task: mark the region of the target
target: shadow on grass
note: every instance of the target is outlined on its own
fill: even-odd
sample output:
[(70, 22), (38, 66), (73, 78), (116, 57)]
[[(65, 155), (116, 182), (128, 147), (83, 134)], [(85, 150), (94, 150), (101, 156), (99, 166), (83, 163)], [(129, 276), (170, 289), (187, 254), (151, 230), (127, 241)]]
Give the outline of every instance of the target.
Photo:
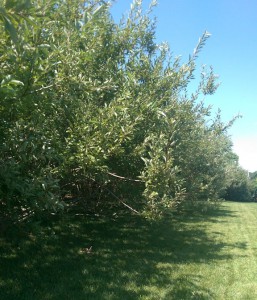
[[(214, 238), (206, 233), (205, 227), (197, 223), (199, 217), (185, 218), (177, 217), (172, 220), (155, 223), (150, 223), (137, 217), (131, 217), (121, 216), (115, 219), (107, 218), (91, 218), (87, 216), (67, 216), (53, 221), (45, 226), (33, 227), (33, 231), (26, 230), (9, 233), (9, 239), (1, 239), (0, 276), (0, 299), (45, 299), (118, 299), (212, 299), (210, 292), (201, 286), (201, 276), (194, 274), (185, 274), (178, 269), (185, 264), (196, 263), (200, 265), (215, 260), (224, 260), (233, 259), (228, 255), (221, 254), (221, 250), (225, 247), (244, 247), (244, 245), (230, 245), (225, 243), (217, 243)], [(215, 219), (215, 215), (211, 215), (209, 220)], [(229, 216), (229, 211), (224, 211), (225, 215)], [(22, 237), (16, 236), (23, 233)], [(216, 213), (222, 215), (222, 211)], [(88, 250), (92, 245), (92, 251)]]

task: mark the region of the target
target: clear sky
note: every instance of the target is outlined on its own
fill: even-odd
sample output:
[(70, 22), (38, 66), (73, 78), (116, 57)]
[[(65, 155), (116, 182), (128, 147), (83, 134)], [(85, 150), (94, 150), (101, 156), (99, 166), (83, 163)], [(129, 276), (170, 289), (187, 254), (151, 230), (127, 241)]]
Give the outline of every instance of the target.
[[(257, 0), (159, 0), (157, 6), (152, 13), (157, 19), (156, 42), (168, 42), (174, 56), (182, 55), (182, 60), (186, 61), (198, 42), (199, 38), (205, 30), (212, 34), (198, 58), (199, 69), (204, 64), (213, 66), (215, 74), (218, 74), (221, 85), (215, 95), (205, 98), (206, 104), (212, 104), (214, 112), (220, 107), (222, 118), (225, 122), (231, 120), (236, 114), (241, 114), (242, 118), (238, 119), (229, 132), (234, 145), (234, 152), (239, 155), (239, 163), (245, 169), (252, 172), (257, 170)], [(129, 10), (132, 0), (116, 0), (112, 8), (113, 19), (118, 20), (120, 16)], [(150, 0), (143, 0), (143, 6), (146, 10), (149, 5)]]

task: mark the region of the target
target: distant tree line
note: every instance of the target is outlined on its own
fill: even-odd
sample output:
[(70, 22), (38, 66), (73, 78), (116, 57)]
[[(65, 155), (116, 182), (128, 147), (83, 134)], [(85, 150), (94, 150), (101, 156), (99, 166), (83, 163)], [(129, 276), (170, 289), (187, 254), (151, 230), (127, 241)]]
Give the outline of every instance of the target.
[(257, 172), (255, 172), (251, 173), (239, 167), (238, 167), (230, 174), (230, 178), (228, 181), (223, 197), (227, 200), (239, 201), (246, 202), (253, 201), (257, 201)]
[(188, 92), (188, 85), (194, 77), (197, 57), (210, 34), (205, 32), (186, 63), (182, 63), (172, 55), (167, 44), (157, 44), (155, 40), (155, 23), (151, 17), (152, 5), (147, 13), (142, 13), (141, 1), (134, 1), (128, 16), (116, 24), (110, 13), (110, 4), (95, 0), (7, 0), (0, 0), (0, 7), (0, 216), (1, 220), (20, 221), (30, 215), (40, 216), (61, 210), (75, 199), (87, 210), (112, 210), (119, 205), (148, 217), (158, 217), (169, 211), (193, 206), (203, 208), (223, 196), (235, 198), (237, 194), (233, 179), (235, 173), (238, 180), (245, 180), (245, 176), (238, 166), (227, 131), (234, 121), (224, 125), (218, 113), (215, 119), (211, 118), (211, 108), (206, 106), (203, 101), (205, 96), (213, 94), (218, 86), (213, 69), (203, 68), (199, 85), (193, 95)]

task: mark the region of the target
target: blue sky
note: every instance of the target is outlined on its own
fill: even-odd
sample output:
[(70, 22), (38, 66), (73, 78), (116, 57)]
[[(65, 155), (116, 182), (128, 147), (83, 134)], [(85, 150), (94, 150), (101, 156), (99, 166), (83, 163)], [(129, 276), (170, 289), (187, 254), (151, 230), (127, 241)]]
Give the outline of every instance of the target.
[[(215, 112), (220, 107), (223, 121), (228, 121), (236, 115), (241, 114), (242, 118), (238, 119), (229, 132), (234, 145), (234, 152), (239, 155), (239, 162), (243, 168), (252, 172), (257, 170), (257, 0), (159, 0), (157, 6), (154, 10), (152, 15), (157, 17), (156, 42), (168, 42), (173, 55), (177, 56), (181, 55), (182, 60), (186, 61), (198, 42), (199, 38), (205, 30), (211, 33), (211, 36), (200, 54), (197, 62), (199, 67), (204, 64), (213, 66), (215, 74), (219, 75), (220, 86), (215, 95), (205, 98), (205, 102), (212, 105)], [(123, 14), (127, 13), (133, 0), (116, 0), (112, 8), (113, 15), (116, 21)], [(143, 0), (143, 6), (146, 10), (151, 1)]]

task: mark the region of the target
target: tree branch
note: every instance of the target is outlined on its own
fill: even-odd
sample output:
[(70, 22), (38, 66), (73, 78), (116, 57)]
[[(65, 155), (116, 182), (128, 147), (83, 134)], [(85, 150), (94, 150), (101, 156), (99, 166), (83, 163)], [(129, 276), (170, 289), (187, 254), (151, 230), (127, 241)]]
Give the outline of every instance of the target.
[(126, 207), (132, 211), (137, 214), (141, 214), (139, 212), (127, 204), (118, 197), (111, 191), (107, 188), (105, 186), (104, 189), (105, 189), (115, 198)]
[(107, 174), (111, 176), (115, 177), (119, 179), (128, 181), (139, 182), (143, 183), (145, 181), (140, 180), (132, 179), (117, 175), (113, 173), (109, 172)]

